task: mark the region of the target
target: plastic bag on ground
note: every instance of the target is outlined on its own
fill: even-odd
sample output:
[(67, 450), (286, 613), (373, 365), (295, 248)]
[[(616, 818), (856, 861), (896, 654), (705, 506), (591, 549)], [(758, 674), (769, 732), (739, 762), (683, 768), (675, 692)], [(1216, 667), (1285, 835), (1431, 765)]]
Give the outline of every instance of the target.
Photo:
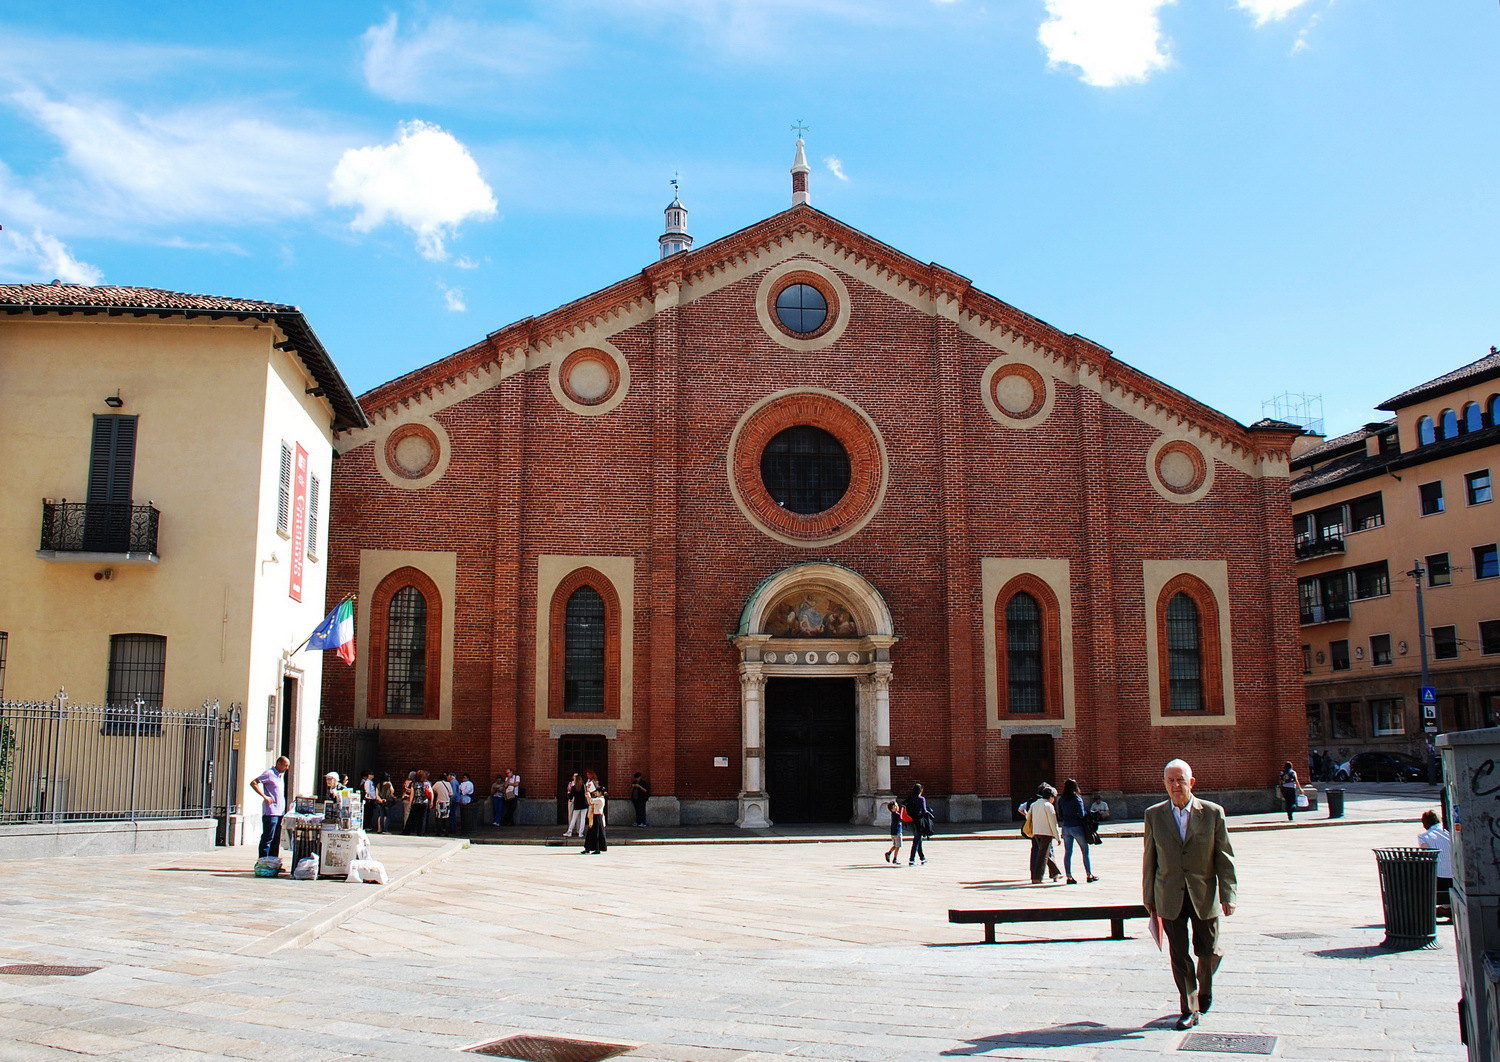
[(257, 859), (254, 868), (254, 877), (275, 877), (281, 874), (284, 868), (283, 861), (278, 857), (266, 857)]
[(320, 857), (315, 853), (304, 858), (297, 863), (291, 875), (293, 879), (302, 880), (315, 880), (319, 877)]
[(376, 860), (365, 858), (351, 860), (345, 882), (352, 883), (372, 883), (384, 885), (388, 883), (388, 876), (383, 864)]

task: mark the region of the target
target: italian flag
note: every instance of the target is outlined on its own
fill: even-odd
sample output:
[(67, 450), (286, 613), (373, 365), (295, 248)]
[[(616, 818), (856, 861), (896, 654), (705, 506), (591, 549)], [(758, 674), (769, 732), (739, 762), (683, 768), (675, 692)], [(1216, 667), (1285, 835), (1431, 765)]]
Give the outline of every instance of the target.
[(347, 663), (352, 664), (355, 660), (354, 615), (352, 599), (346, 598), (331, 611), (318, 626), (308, 640), (308, 647), (315, 650), (336, 649), (338, 656)]

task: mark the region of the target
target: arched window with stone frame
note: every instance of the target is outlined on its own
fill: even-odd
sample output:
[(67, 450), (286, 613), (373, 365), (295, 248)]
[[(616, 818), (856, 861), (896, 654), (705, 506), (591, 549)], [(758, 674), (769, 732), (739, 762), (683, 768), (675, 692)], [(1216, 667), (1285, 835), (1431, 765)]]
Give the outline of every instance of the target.
[(370, 718), (414, 718), (435, 719), (439, 717), (441, 645), (443, 609), (441, 594), (431, 578), (416, 568), (403, 567), (382, 578), (371, 599), (370, 669), (366, 715)]
[(1063, 714), (1060, 610), (1056, 595), (1048, 584), (1037, 576), (1023, 573), (1007, 582), (997, 596), (995, 605), (996, 663), (999, 711), (1002, 716), (1034, 718), (1061, 718)]
[(1158, 649), (1158, 684), (1163, 715), (1222, 715), (1224, 710), (1223, 666), (1219, 624), (1219, 605), (1211, 589), (1194, 575), (1182, 574), (1168, 581), (1158, 596), (1155, 619)]
[(550, 646), (548, 696), (549, 716), (601, 715), (607, 718), (619, 718), (620, 702), (620, 602), (612, 582), (594, 568), (580, 568), (563, 579), (553, 593), (550, 606)]

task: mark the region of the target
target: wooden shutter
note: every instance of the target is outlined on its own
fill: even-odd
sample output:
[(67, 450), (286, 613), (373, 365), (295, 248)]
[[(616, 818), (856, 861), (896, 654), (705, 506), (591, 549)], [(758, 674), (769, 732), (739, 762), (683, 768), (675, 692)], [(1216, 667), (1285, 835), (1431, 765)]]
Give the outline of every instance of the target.
[(91, 504), (132, 504), (134, 458), (136, 445), (137, 417), (133, 415), (95, 415), (88, 482), (87, 501)]

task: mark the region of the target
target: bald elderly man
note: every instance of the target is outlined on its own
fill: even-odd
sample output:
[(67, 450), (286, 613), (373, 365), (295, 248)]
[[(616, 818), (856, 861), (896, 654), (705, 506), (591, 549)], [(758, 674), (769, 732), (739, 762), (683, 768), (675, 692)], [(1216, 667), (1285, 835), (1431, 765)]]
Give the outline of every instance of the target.
[(1175, 1026), (1182, 1030), (1193, 1028), (1212, 1005), (1212, 979), (1223, 954), (1219, 938), (1219, 915), (1229, 916), (1235, 911), (1236, 879), (1232, 847), (1227, 833), (1224, 808), (1194, 796), (1192, 767), (1180, 758), (1166, 764), (1163, 778), (1168, 800), (1146, 809), (1144, 820), (1143, 903), (1151, 915), (1160, 917), (1168, 940), (1172, 971), (1179, 991), (1181, 1016)]

